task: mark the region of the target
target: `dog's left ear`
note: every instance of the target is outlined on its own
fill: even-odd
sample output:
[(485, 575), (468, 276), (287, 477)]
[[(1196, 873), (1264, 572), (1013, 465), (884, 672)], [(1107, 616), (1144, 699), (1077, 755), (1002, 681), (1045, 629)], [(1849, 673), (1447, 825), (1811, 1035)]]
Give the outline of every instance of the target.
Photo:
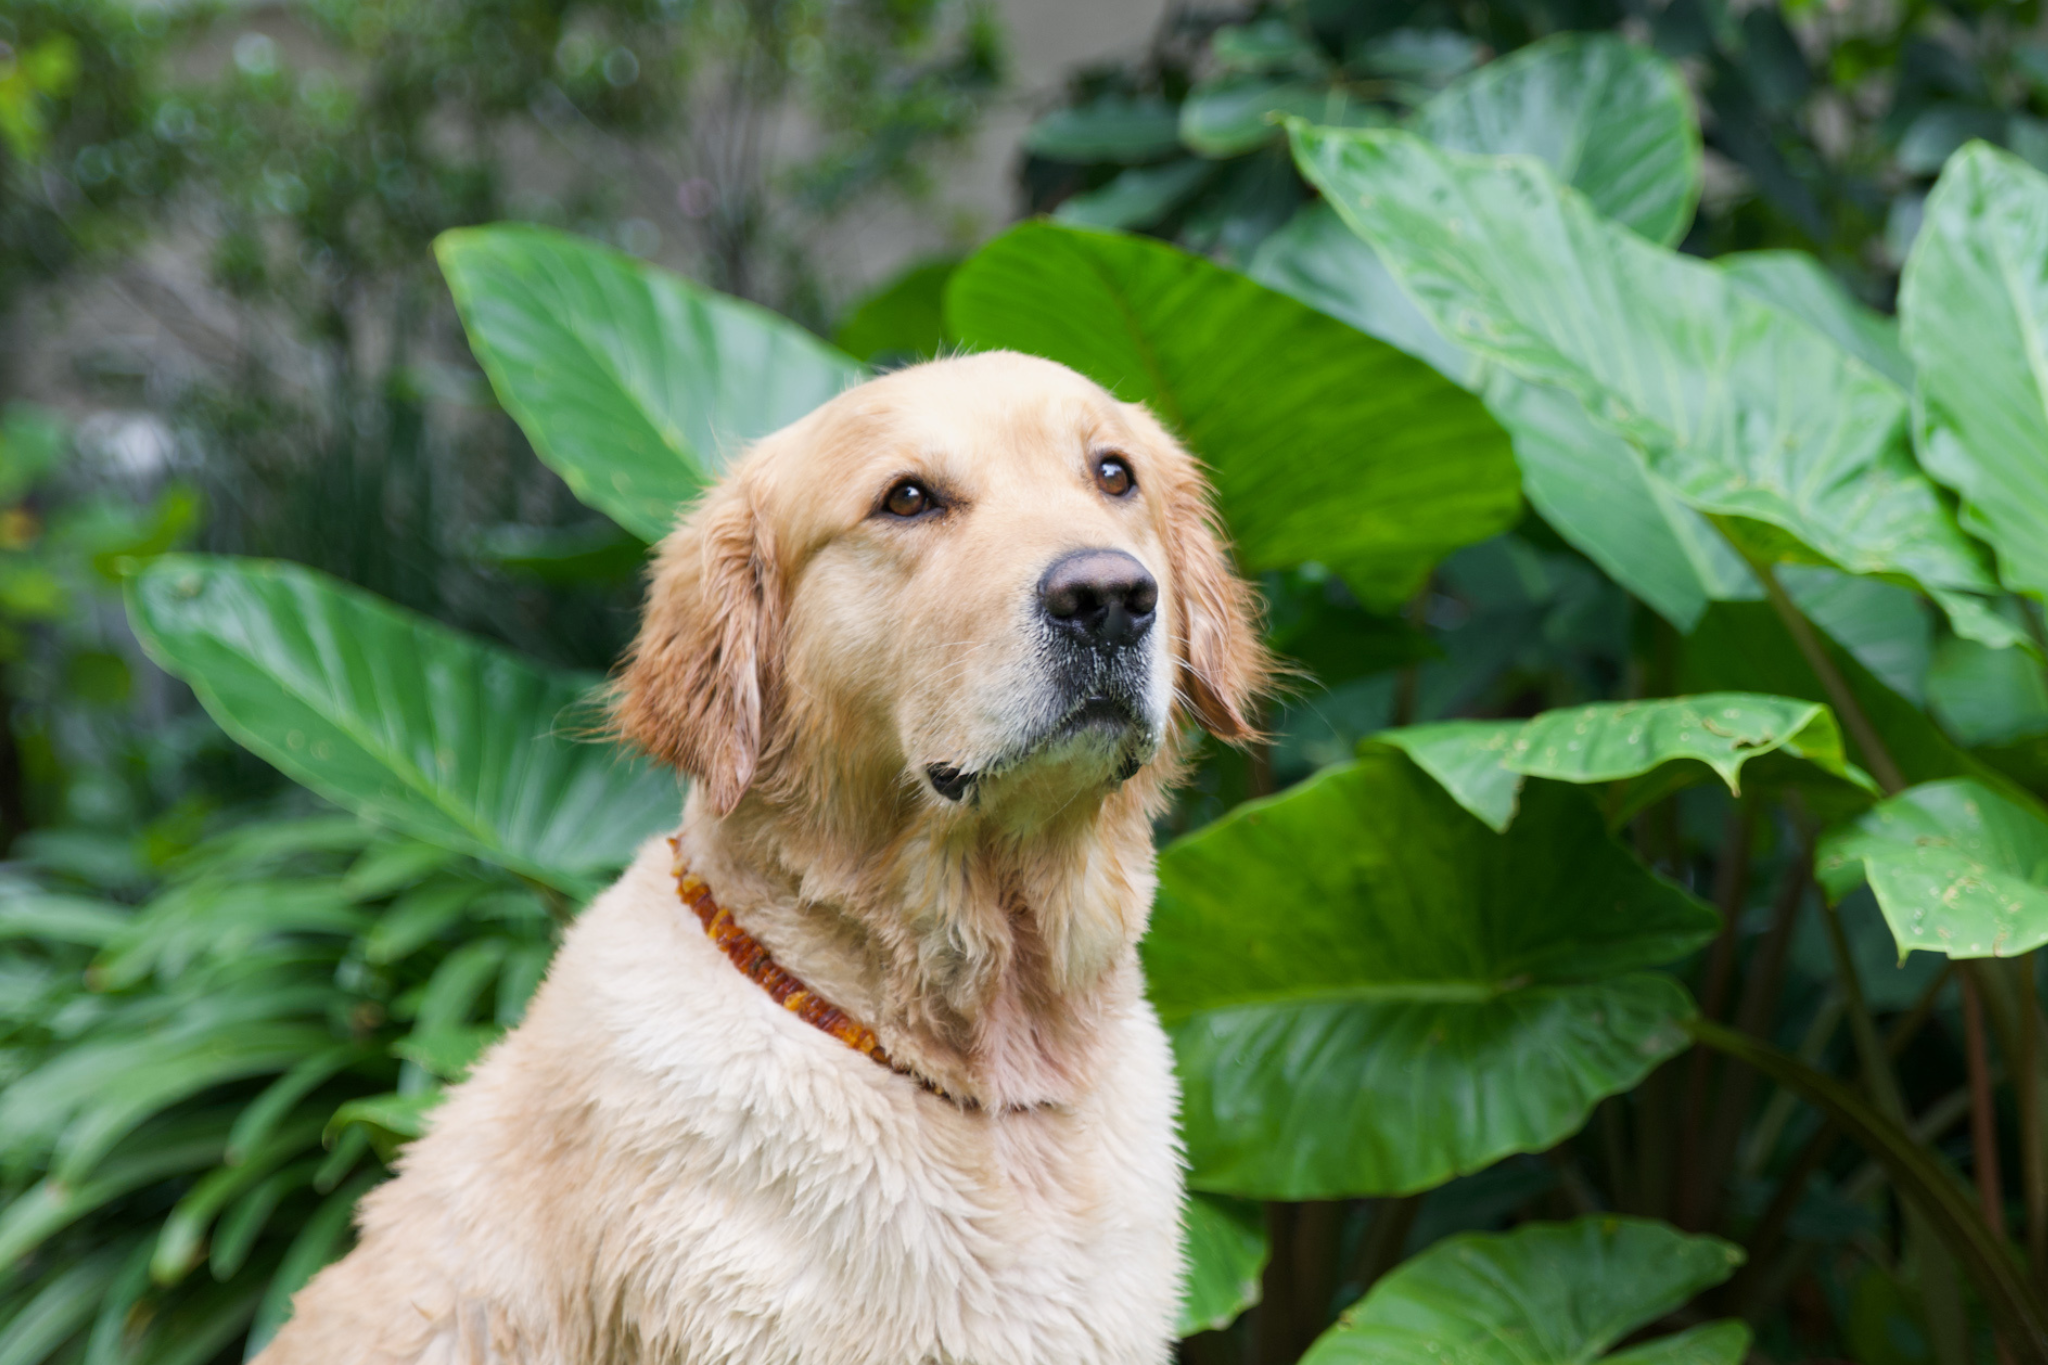
[(1272, 677), (1273, 663), (1261, 637), (1257, 596), (1236, 571), (1217, 525), (1207, 485), (1194, 460), (1174, 445), (1175, 465), (1164, 493), (1169, 566), (1180, 601), (1181, 637), (1175, 641), (1179, 666), (1178, 691), (1201, 725), (1220, 739), (1238, 744), (1257, 738), (1256, 706)]
[(662, 544), (653, 570), (641, 629), (614, 690), (613, 723), (624, 737), (695, 778), (720, 816), (731, 813), (753, 780), (776, 703), (782, 591), (772, 535), (758, 514), (743, 476), (715, 488)]

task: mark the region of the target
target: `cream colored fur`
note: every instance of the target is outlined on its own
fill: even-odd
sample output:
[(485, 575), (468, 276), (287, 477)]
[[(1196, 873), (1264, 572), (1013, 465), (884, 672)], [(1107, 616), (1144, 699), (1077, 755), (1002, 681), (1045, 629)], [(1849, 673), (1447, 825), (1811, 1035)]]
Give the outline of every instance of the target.
[[(665, 544), (618, 708), (624, 731), (695, 778), (680, 836), (690, 865), (778, 961), (877, 1032), (892, 1056), (952, 1098), (876, 1063), (782, 1009), (722, 955), (676, 896), (666, 841), (654, 840), (571, 929), (525, 1019), (449, 1096), (390, 1182), (363, 1200), (357, 1249), (308, 1285), (260, 1365), (440, 1362), (656, 1365), (1148, 1365), (1170, 1356), (1182, 1261), (1174, 1084), (1167, 1042), (1144, 998), (1135, 948), (1153, 892), (1150, 820), (1161, 807), (1184, 718), (1239, 739), (1265, 665), (1193, 465), (1149, 416), (1055, 365), (994, 354), (918, 367), (854, 390), (752, 451)], [(1123, 548), (1160, 578), (1158, 626), (1146, 643), (1144, 713), (1121, 738), (1042, 741), (1048, 683), (1028, 608), (1044, 567), (1066, 549)], [(946, 513), (902, 522), (876, 507), (907, 476), (947, 490)], [(971, 799), (949, 801), (924, 775), (937, 759), (988, 766)], [(1106, 450), (1136, 469), (1137, 493), (1106, 498), (1090, 472)]]

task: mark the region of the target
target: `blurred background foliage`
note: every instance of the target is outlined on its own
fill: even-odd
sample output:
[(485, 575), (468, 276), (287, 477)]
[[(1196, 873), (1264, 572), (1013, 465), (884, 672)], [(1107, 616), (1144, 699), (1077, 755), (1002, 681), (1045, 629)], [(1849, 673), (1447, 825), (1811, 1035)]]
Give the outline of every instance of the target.
[(1091, 66), (1074, 74), (1065, 106), (1036, 123), (1027, 140), (1026, 208), (1078, 223), (1149, 231), (1240, 266), (1314, 194), (1299, 179), (1270, 111), (1285, 111), (1328, 124), (1390, 123), (1481, 62), (1554, 32), (1614, 30), (1678, 62), (1696, 101), (1707, 148), (1704, 199), (1682, 247), (1701, 256), (1786, 246), (1818, 254), (1864, 301), (1887, 307), (1934, 175), (1964, 140), (1981, 137), (2048, 166), (2048, 52), (2039, 3), (1831, 0), (1744, 4), (1718, 0), (1525, 0), (1465, 4), (1446, 0), (1302, 0), (1281, 5), (1176, 7), (1143, 60)]
[[(533, 454), (469, 356), (429, 245), (445, 229), (507, 218), (565, 227), (773, 308), (878, 365), (933, 352), (951, 258), (922, 262), (863, 298), (823, 272), (817, 247), (866, 202), (925, 194), (1001, 87), (1003, 46), (992, 14), (968, 0), (332, 0), (260, 7), (10, 0), (0, 9), (0, 365), (0, 1050), (0, 1361), (235, 1359), (279, 1319), (287, 1293), (343, 1242), (347, 1208), (419, 1119), (416, 1104), (524, 1008), (565, 907), (553, 889), (343, 817), (229, 741), (135, 643), (117, 589), (136, 562), (178, 546), (294, 560), (562, 669), (605, 670), (631, 628), (644, 543), (586, 510)], [(1563, 30), (1615, 31), (1676, 60), (1706, 138), (1704, 196), (1682, 248), (1699, 255), (1786, 245), (1814, 252), (1858, 298), (1888, 310), (1934, 174), (1965, 138), (1984, 137), (2048, 166), (2048, 50), (2037, 2), (1725, 4), (1718, 0), (1296, 0), (1295, 4), (1173, 5), (1147, 53), (1083, 68), (1030, 128), (1017, 171), (1018, 211), (1156, 235), (1255, 274), (1261, 250), (1313, 200), (1269, 114), (1389, 124), (1480, 63)], [(1285, 706), (1270, 753), (1209, 756), (1171, 833), (1351, 755), (1360, 735), (1424, 719), (1516, 716), (1603, 697), (1747, 685), (1794, 655), (1759, 602), (1716, 602), (1683, 637), (1531, 513), (1511, 531), (1454, 553), (1402, 612), (1375, 615), (1316, 567), (1265, 575), (1275, 641), (1313, 677)], [(1869, 1169), (1839, 1160), (1792, 1217), (1803, 1260), (1750, 1287), (1766, 1357), (1846, 1354), (1872, 1365), (1930, 1361), (1925, 1303), (1868, 1214)], [(1451, 1232), (1586, 1207), (1577, 1166), (1532, 1155), (1412, 1199), (1302, 1205), (1273, 1245), (1341, 1245), (1344, 1272), (1304, 1271), (1302, 1299), (1187, 1352), (1290, 1360), (1371, 1273)], [(1915, 703), (1980, 662), (1902, 588), (1835, 594), (1800, 602), (1846, 645), (1866, 625), (1856, 665)], [(1838, 1052), (1842, 1003), (1828, 943), (1757, 896), (1742, 931), (1779, 954), (1736, 1010), (1762, 1030)], [(1705, 892), (1737, 807), (1706, 788), (1662, 805), (1638, 844), (1658, 869)], [(1931, 703), (1953, 737), (2038, 785), (2048, 705), (1976, 707), (1954, 687)], [(1900, 968), (1867, 896), (1843, 915), (1876, 1011), (1925, 1022), (1939, 965)], [(1910, 1100), (1957, 1146), (1955, 1032), (1927, 1029), (1901, 1055)], [(1748, 1135), (1727, 1189), (1687, 1194), (1756, 1216), (1770, 1142)], [(1766, 825), (1746, 877), (1762, 893), (1802, 854)], [(1651, 1076), (1641, 1122), (1682, 1110), (1679, 1064)], [(162, 1086), (108, 1103), (108, 1076), (161, 1071)], [(1669, 1214), (1670, 1170), (1643, 1170), (1644, 1210)], [(1745, 673), (1728, 662), (1760, 637), (1776, 652)], [(1788, 1104), (1761, 1122), (1806, 1140)], [(1611, 1101), (1591, 1141), (1624, 1122)]]

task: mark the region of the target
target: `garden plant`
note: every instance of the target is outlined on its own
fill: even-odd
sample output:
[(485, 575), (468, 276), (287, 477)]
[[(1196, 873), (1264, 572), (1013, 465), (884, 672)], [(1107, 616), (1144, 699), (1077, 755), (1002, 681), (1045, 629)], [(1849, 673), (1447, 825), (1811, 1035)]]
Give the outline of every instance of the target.
[[(1159, 893), (1144, 951), (1151, 996), (1175, 1040), (1189, 1172), (1186, 1360), (1732, 1364), (1746, 1357), (2048, 1364), (2048, 1044), (2038, 950), (2048, 939), (2048, 176), (1980, 141), (1947, 159), (1905, 266), (1896, 323), (1854, 301), (1815, 259), (1790, 252), (1680, 256), (1701, 189), (1701, 135), (1676, 69), (1617, 37), (1559, 36), (1474, 69), (1380, 127), (1327, 125), (1309, 108), (1272, 126), (1317, 194), (1237, 272), (1158, 240), (1050, 221), (1025, 222), (944, 273), (942, 312), (874, 310), (862, 357), (1004, 346), (1056, 359), (1153, 408), (1208, 465), (1240, 566), (1264, 585), (1272, 640), (1295, 672), (1249, 756), (1210, 750), (1163, 829)], [(0, 1361), (203, 1361), (265, 1341), (299, 1283), (346, 1246), (348, 1210), (539, 980), (557, 926), (679, 808), (676, 783), (602, 741), (597, 677), (556, 672), (291, 563), (135, 550), (122, 563), (134, 631), (233, 737), (329, 804), (302, 818), (254, 823), (192, 850), (141, 905), (24, 883), (0, 896), (7, 1087), (0, 1099)], [(479, 364), (543, 461), (624, 533), (651, 543), (740, 443), (778, 428), (868, 372), (865, 362), (772, 313), (562, 232), (510, 225), (445, 233), (436, 252)]]

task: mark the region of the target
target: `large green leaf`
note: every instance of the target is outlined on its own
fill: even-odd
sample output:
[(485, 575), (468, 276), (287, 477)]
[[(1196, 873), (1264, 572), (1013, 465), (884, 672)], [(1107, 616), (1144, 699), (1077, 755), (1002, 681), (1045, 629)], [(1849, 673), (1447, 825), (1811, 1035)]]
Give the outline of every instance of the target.
[(1467, 152), (1534, 155), (1551, 165), (1603, 213), (1659, 243), (1674, 244), (1689, 228), (1701, 185), (1701, 141), (1688, 94), (1676, 68), (1658, 55), (1608, 34), (1561, 34), (1530, 44), (1459, 79), (1426, 103), (1409, 126), (1439, 146)]
[(1902, 347), (1897, 321), (1857, 302), (1825, 267), (1807, 253), (1788, 250), (1766, 250), (1734, 253), (1715, 258), (1713, 263), (1736, 285), (1761, 300), (1808, 323), (1872, 369), (1889, 378), (1903, 390), (1912, 390), (1915, 372)]
[(1525, 795), (1522, 816), (1505, 836), (1487, 829), (1398, 751), (1369, 747), (1355, 764), (1328, 770), (1280, 797), (1243, 806), (1162, 854), (1158, 903), (1144, 949), (1152, 997), (1175, 1033), (1193, 1184), (1202, 1189), (1290, 1199), (1417, 1191), (1516, 1151), (1543, 1150), (1576, 1129), (1601, 1097), (1628, 1088), (1678, 1048), (1691, 1003), (1676, 982), (1642, 969), (1680, 957), (1714, 932), (1713, 912), (1647, 872), (1609, 838), (1593, 805), (1570, 787), (1540, 783)]
[(1183, 1214), (1187, 1243), (1187, 1266), (1178, 1332), (1180, 1336), (1225, 1328), (1260, 1298), (1260, 1277), (1270, 1253), (1261, 1208), (1254, 1203), (1191, 1191), (1184, 1204)]
[(1325, 202), (1303, 210), (1262, 245), (1249, 268), (1254, 278), (1416, 356), (1467, 388), (1483, 393), (1489, 409), (1509, 431), (1528, 500), (1551, 526), (1630, 591), (1682, 630), (1690, 629), (1710, 600), (1756, 596), (1760, 591), (1749, 569), (1704, 518), (1653, 479), (1626, 440), (1593, 424), (1576, 398), (1560, 390), (1522, 382), (1496, 366), (1484, 366), (1434, 328), (1374, 253)]
[(1550, 526), (1636, 596), (1682, 631), (1690, 630), (1712, 601), (1754, 597), (1761, 591), (1752, 572), (1709, 522), (1648, 473), (1627, 440), (1593, 422), (1578, 399), (1559, 389), (1524, 382), (1496, 368), (1487, 375), (1488, 406), (1510, 431), (1529, 500)]
[(1902, 277), (1899, 305), (1906, 347), (1918, 368), (1917, 429), (1922, 460), (1929, 472), (1961, 494), (1963, 523), (1993, 545), (2007, 587), (2048, 596), (2048, 346), (2048, 177), (2009, 154), (1977, 141), (1950, 158), (1935, 187)]
[(2048, 823), (2036, 809), (1968, 778), (1917, 785), (1875, 807), (1851, 825), (1829, 831), (1816, 851), (1816, 873), (1835, 899), (1867, 878), (1903, 956), (1918, 949), (1963, 958), (2018, 955), (2048, 942)]
[[(1498, 831), (1510, 827), (1525, 778), (1540, 777), (1582, 785), (1651, 777), (1645, 791), (1665, 792), (1696, 774), (1712, 773), (1738, 794), (1745, 765), (1777, 753), (1876, 794), (1872, 779), (1846, 761), (1840, 729), (1829, 708), (1806, 700), (1742, 693), (1711, 693), (1675, 698), (1594, 704), (1550, 711), (1526, 721), (1451, 721), (1384, 732), (1375, 737), (1402, 750), (1444, 786), (1461, 805)], [(1660, 774), (1670, 764), (1679, 771)]]
[(1526, 380), (1569, 391), (1595, 422), (1631, 443), (1656, 479), (1700, 512), (1718, 516), (1762, 560), (1818, 559), (1849, 571), (1910, 580), (1942, 602), (1960, 632), (2000, 644), (2017, 634), (1979, 598), (1998, 586), (1905, 447), (1906, 404), (1896, 387), (1806, 324), (1753, 298), (1712, 266), (1658, 248), (1598, 214), (1538, 162), (1447, 153), (1408, 133), (1324, 130), (1291, 123), (1298, 165), (1381, 257), (1434, 323), (1456, 343)]
[(1635, 1218), (1595, 1217), (1564, 1224), (1529, 1224), (1505, 1234), (1470, 1234), (1443, 1241), (1386, 1276), (1309, 1350), (1303, 1365), (1583, 1365), (1597, 1359), (1641, 1365), (1737, 1365), (1747, 1351), (1749, 1332), (1739, 1321), (1715, 1322), (1606, 1356), (1607, 1349), (1638, 1328), (1684, 1305), (1701, 1291), (1727, 1279), (1744, 1258), (1739, 1248), (1716, 1238), (1689, 1236), (1661, 1223)]
[(1243, 567), (1253, 571), (1318, 561), (1337, 571), (1368, 606), (1388, 607), (1410, 596), (1442, 554), (1509, 526), (1519, 512), (1518, 482), (1507, 438), (1480, 403), (1426, 364), (1240, 275), (1153, 240), (1032, 222), (997, 239), (962, 266), (949, 288), (949, 329), (974, 346), (1014, 348), (1064, 362), (1130, 400), (1146, 402), (1208, 464)]
[(598, 723), (586, 705), (594, 680), (551, 673), (307, 569), (283, 563), (169, 555), (152, 562), (127, 586), (130, 620), (154, 660), (187, 682), (227, 732), (268, 761), (338, 804), (429, 842), (486, 859), (580, 897), (629, 859), (639, 843), (677, 818), (678, 794), (675, 780), (608, 745), (574, 738)]
[(725, 459), (742, 444), (788, 424), (867, 375), (864, 367), (789, 321), (752, 304), (701, 289), (678, 276), (578, 238), (533, 227), (499, 226), (451, 231), (438, 238), (435, 248), (475, 352), (496, 392), (541, 455), (579, 498), (647, 541), (659, 540), (672, 527), (677, 509), (715, 477)]

